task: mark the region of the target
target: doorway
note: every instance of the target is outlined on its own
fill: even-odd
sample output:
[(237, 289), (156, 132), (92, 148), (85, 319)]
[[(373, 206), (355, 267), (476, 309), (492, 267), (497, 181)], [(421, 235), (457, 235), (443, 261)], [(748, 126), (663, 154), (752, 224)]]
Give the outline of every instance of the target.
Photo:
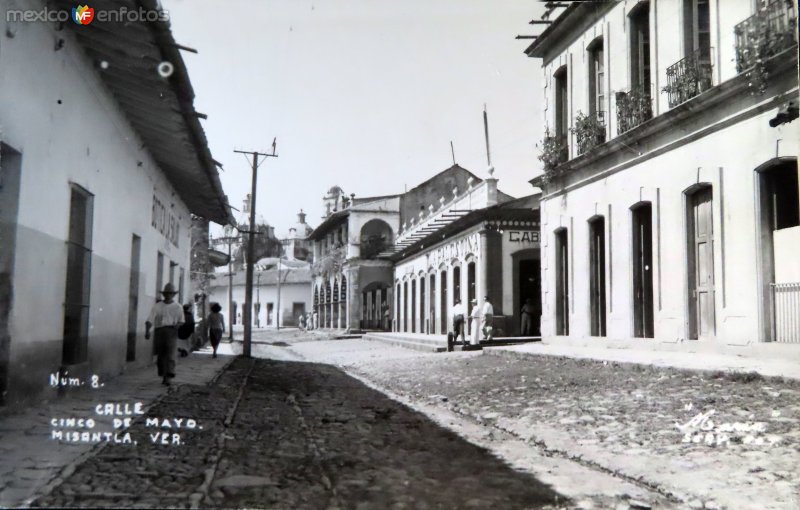
[[(525, 259), (518, 262), (518, 297), (515, 311), (520, 311), (521, 314), (520, 318), (522, 322), (520, 333), (523, 336), (541, 336), (540, 324), (541, 318), (541, 261), (538, 259)], [(529, 315), (528, 319), (522, 318), (522, 313)], [(528, 313), (532, 305), (533, 311)], [(528, 299), (532, 303), (529, 307)], [(528, 325), (528, 329), (522, 327)], [(524, 308), (525, 312), (521, 312)], [(526, 321), (530, 321), (529, 325)]]
[(645, 338), (654, 338), (653, 284), (652, 245), (652, 207), (649, 202), (634, 206), (632, 211), (633, 287), (634, 337)]
[(714, 274), (713, 203), (712, 186), (705, 186), (687, 194), (687, 216), (688, 266), (689, 339), (704, 339), (713, 338), (715, 331)]
[(765, 340), (786, 343), (800, 343), (800, 284), (800, 265), (797, 261), (797, 254), (800, 249), (800, 194), (797, 161), (793, 158), (782, 158), (763, 165), (757, 172), (759, 195), (759, 245), (761, 253), (762, 308), (764, 317), (762, 335)]
[(127, 342), (126, 361), (130, 362), (136, 360), (136, 345), (138, 314), (139, 283), (140, 267), (141, 238), (133, 233), (131, 248), (131, 260), (129, 280), (128, 332), (127, 333)]
[(602, 337), (606, 336), (606, 289), (605, 266), (605, 223), (603, 217), (597, 217), (589, 222), (590, 238), (590, 319), (590, 335)]
[(563, 228), (555, 232), (556, 280), (556, 335), (569, 336), (569, 266), (567, 229)]

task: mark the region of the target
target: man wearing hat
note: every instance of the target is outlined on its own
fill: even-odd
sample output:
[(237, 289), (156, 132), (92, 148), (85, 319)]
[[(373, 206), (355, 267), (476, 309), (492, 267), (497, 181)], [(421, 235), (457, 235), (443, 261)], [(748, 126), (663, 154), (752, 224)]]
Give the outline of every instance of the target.
[(170, 385), (169, 379), (175, 377), (175, 362), (177, 347), (177, 338), (178, 328), (184, 321), (183, 307), (172, 300), (177, 293), (172, 283), (167, 283), (162, 291), (163, 299), (154, 305), (146, 322), (145, 338), (150, 339), (150, 330), (154, 327), (154, 345), (157, 361), (158, 375), (162, 377), (162, 384)]

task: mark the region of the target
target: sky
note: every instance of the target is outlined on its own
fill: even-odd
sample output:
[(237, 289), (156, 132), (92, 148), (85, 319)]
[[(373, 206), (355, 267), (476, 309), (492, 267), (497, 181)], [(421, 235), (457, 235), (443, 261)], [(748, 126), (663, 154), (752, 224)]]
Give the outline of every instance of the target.
[(450, 142), (454, 144), (456, 162), (482, 178), (488, 177), (482, 108), (487, 105), (492, 162), (500, 189), (518, 198), (536, 191), (527, 182), (542, 171), (535, 145), (542, 137), (541, 60), (528, 58), (523, 52), (530, 40), (515, 40), (515, 35), (533, 33), (527, 21), (538, 16), (543, 7), (530, 0), (235, 0), (161, 0), (169, 13), (175, 42), (198, 50), (198, 54), (182, 52), (195, 91), (195, 109), (209, 116), (203, 123), (213, 157), (225, 166), (219, 177), (232, 206), (240, 209), (251, 186), (250, 161), (233, 149), (269, 152), (276, 137), (278, 158), (269, 158), (259, 167), (256, 211), (283, 236), (303, 208), (312, 227), (319, 225), (323, 213), (322, 198), (333, 184), (358, 197), (402, 193), (452, 165)]

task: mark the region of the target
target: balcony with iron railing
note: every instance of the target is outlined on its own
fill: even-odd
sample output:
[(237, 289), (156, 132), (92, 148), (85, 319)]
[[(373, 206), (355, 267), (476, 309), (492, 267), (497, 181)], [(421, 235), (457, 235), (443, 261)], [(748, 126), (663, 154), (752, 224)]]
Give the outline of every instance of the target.
[(566, 135), (552, 135), (547, 129), (545, 135), (541, 143), (541, 153), (538, 158), (543, 164), (545, 170), (551, 170), (569, 159), (569, 149)]
[(606, 141), (606, 137), (605, 112), (598, 111), (593, 115), (585, 115), (579, 111), (575, 120), (575, 126), (569, 130), (575, 135), (578, 155), (583, 154)]
[(796, 24), (797, 17), (793, 0), (774, 0), (759, 9), (757, 13), (736, 25), (734, 29), (736, 50), (736, 65), (737, 73), (741, 73), (751, 69), (751, 86), (757, 91), (763, 93), (766, 88), (767, 73), (764, 67), (764, 61), (779, 54), (797, 44), (797, 37)]
[(617, 92), (615, 96), (616, 100), (617, 118), (617, 128), (618, 134), (622, 134), (636, 127), (652, 118), (652, 109), (650, 91), (642, 87), (636, 87), (627, 92)]
[(712, 87), (712, 66), (708, 53), (699, 49), (667, 68), (667, 85), (661, 89), (668, 94), (669, 107), (672, 108), (700, 94)]

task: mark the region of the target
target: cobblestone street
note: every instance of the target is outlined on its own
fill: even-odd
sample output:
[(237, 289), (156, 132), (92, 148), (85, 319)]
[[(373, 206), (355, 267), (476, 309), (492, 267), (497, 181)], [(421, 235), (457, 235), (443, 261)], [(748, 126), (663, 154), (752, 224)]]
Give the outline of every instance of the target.
[[(516, 358), (486, 354), (458, 353), (416, 356), (413, 361), (392, 358), (389, 347), (377, 345), (359, 346), (360, 341), (352, 340), (328, 345), (299, 343), (290, 347), (294, 352), (318, 361), (326, 359), (412, 403), (418, 403), (432, 410), (441, 409), (476, 423), (489, 430), (505, 432), (551, 455), (574, 461), (599, 473), (608, 473), (662, 496), (679, 508), (798, 508), (800, 480), (796, 467), (800, 461), (800, 384), (796, 381), (760, 377), (756, 374), (707, 373), (547, 356)], [(371, 354), (353, 355), (362, 348)]]
[[(536, 508), (555, 505), (558, 495), (526, 473), (515, 471), (486, 451), (473, 445), (330, 366), (265, 360), (247, 360), (239, 358), (209, 387), (183, 385), (149, 410), (146, 417), (196, 419), (198, 427), (192, 430), (181, 429), (181, 446), (140, 441), (137, 446), (108, 444), (50, 493), (34, 502), (34, 507), (137, 507), (322, 508)], [(128, 430), (133, 437), (145, 437), (152, 432), (141, 418)]]
[[(50, 479), (41, 473), (34, 507), (306, 508), (311, 509), (356, 508), (612, 508), (616, 510), (652, 508), (797, 509), (800, 450), (800, 385), (796, 380), (760, 377), (756, 374), (700, 372), (552, 356), (511, 357), (490, 349), (481, 352), (426, 353), (359, 339), (340, 339), (290, 330), (256, 333), (252, 360), (227, 357), (241, 353), (241, 343), (225, 344), (217, 361), (195, 352), (177, 382), (125, 430), (138, 444), (100, 444), (63, 470), (53, 456)], [(123, 401), (131, 397), (121, 382), (111, 381), (100, 399)], [(76, 449), (77, 445), (51, 443), (52, 453)], [(134, 392), (158, 384), (145, 377)], [(21, 464), (16, 477), (22, 481), (30, 469)], [(193, 381), (195, 370), (205, 370), (208, 374)], [(20, 487), (13, 479), (6, 487)]]

